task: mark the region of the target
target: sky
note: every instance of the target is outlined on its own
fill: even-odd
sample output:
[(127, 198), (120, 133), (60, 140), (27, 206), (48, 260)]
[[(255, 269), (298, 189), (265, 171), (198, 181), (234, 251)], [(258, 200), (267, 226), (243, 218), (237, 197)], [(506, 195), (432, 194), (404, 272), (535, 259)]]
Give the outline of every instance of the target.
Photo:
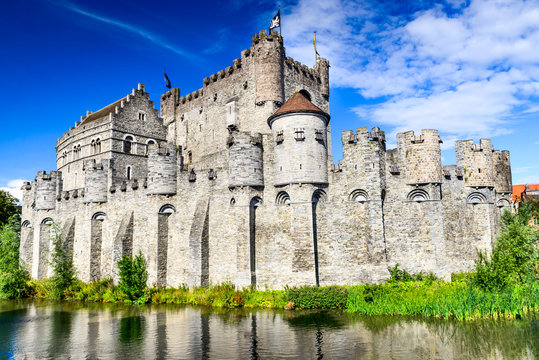
[(163, 72), (165, 67), (173, 86), (187, 94), (201, 87), (203, 78), (228, 66), (250, 45), (253, 34), (266, 27), (281, 5), (282, 33), (287, 55), (309, 66), (314, 66), (313, 31), (317, 32), (317, 51), (330, 61), (330, 106), (333, 150), (335, 163), (343, 156), (340, 135), (343, 130), (377, 126), (386, 131), (388, 148), (395, 147), (396, 133), (409, 130), (438, 129), (442, 138), (442, 163), (455, 164), (454, 140), (491, 138), (496, 149), (510, 151), (514, 184), (539, 183), (539, 0), (482, 0), (398, 1), (300, 0), (288, 1), (248, 0), (184, 2), (180, 1), (157, 2), (128, 0), (89, 1), (71, 0), (14, 0), (3, 3), (0, 18), (1, 43), (0, 50), (1, 69), (0, 104), (1, 113), (0, 168), (0, 188), (19, 196), (23, 180), (33, 180), (38, 170), (55, 170), (55, 141), (89, 110), (95, 111), (128, 94), (140, 81), (158, 108), (160, 94), (164, 91)]

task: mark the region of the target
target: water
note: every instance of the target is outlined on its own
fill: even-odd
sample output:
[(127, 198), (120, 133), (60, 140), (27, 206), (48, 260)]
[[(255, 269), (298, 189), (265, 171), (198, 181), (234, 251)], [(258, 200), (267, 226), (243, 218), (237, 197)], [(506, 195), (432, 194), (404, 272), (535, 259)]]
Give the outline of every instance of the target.
[(429, 359), (539, 358), (539, 319), (535, 318), (525, 320), (460, 322), (431, 319), (392, 317), (360, 317), (336, 311), (280, 311), (214, 310), (206, 308), (165, 305), (131, 306), (122, 305), (38, 302), (26, 300), (22, 301), (0, 301), (0, 358), (43, 359), (273, 359), (281, 358), (308, 359)]

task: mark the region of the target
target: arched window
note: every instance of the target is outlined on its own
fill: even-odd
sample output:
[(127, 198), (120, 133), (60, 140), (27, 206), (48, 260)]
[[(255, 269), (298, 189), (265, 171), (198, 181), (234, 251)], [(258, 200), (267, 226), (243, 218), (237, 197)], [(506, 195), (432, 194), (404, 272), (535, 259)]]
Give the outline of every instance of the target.
[(152, 139), (148, 139), (146, 143), (146, 154), (147, 156), (149, 152), (149, 148), (151, 144), (152, 145), (156, 144), (156, 141)]
[(91, 154), (93, 154), (91, 155), (96, 154), (96, 143), (95, 139), (92, 139), (91, 144)]
[(165, 214), (169, 215), (175, 213), (176, 211), (175, 207), (174, 206), (170, 204), (166, 204), (161, 207), (159, 211), (159, 214)]
[(53, 223), (53, 222), (52, 218), (46, 218), (42, 220), (41, 224), (44, 225), (52, 225)]
[(467, 203), (474, 204), (479, 204), (486, 203), (487, 201), (487, 199), (485, 195), (479, 192), (473, 192), (469, 194), (467, 198)]
[(128, 180), (131, 180), (132, 175), (132, 171), (131, 166), (127, 166), (126, 169), (126, 176)]
[(96, 149), (95, 153), (100, 153), (101, 151), (101, 140), (102, 139), (98, 138), (97, 137), (95, 145)]
[(192, 163), (193, 160), (192, 153), (190, 150), (188, 153), (188, 162), (191, 163)]
[(133, 153), (132, 152), (132, 144), (134, 140), (135, 139), (131, 136), (129, 135), (125, 137), (123, 141), (123, 152), (129, 154)]
[(97, 220), (101, 221), (105, 220), (106, 214), (103, 212), (99, 212), (95, 213), (92, 217), (92, 220)]
[(327, 200), (327, 195), (325, 191), (321, 189), (316, 189), (318, 190), (315, 190), (312, 196), (312, 201), (313, 203), (324, 202)]
[(31, 228), (31, 224), (29, 220), (26, 220), (22, 222), (21, 227), (26, 228)]
[(276, 199), (276, 205), (290, 205), (290, 197), (288, 193), (284, 191), (281, 191), (277, 194)]
[(424, 190), (422, 189), (415, 189), (411, 191), (410, 192), (407, 197), (407, 200), (411, 201), (420, 202), (429, 200), (430, 198), (429, 194)]
[(307, 90), (303, 89), (298, 92), (301, 94), (310, 101), (311, 101), (311, 96), (309, 92)]
[(366, 191), (362, 189), (356, 189), (352, 191), (349, 196), (349, 201), (358, 202), (364, 202), (368, 200), (368, 195)]

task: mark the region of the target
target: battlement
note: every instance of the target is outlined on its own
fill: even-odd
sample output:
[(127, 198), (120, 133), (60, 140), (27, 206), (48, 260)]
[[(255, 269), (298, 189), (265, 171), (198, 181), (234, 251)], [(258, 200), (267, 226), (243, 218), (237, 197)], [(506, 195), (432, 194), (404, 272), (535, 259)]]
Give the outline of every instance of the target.
[(492, 143), (490, 139), (481, 139), (478, 143), (474, 143), (473, 140), (460, 140), (455, 142), (457, 166), (463, 169), (463, 175), (467, 186), (476, 187), (495, 187), (495, 182), (493, 148)]
[(442, 141), (437, 130), (429, 129), (422, 129), (420, 135), (416, 135), (414, 131), (409, 131), (397, 134), (397, 143), (399, 163), (398, 166), (403, 165), (407, 183), (410, 184), (441, 183), (442, 179), (441, 151), (440, 144)]
[(352, 130), (347, 130), (343, 131), (341, 137), (343, 146), (346, 146), (347, 144), (366, 141), (377, 141), (381, 143), (385, 143), (386, 139), (385, 138), (385, 132), (378, 127), (373, 127), (371, 131), (369, 131), (368, 127), (362, 127), (356, 129), (356, 133)]
[(50, 173), (48, 175), (46, 171), (38, 171), (37, 175), (35, 179), (37, 181), (55, 181), (58, 176), (58, 172), (56, 171), (50, 171)]

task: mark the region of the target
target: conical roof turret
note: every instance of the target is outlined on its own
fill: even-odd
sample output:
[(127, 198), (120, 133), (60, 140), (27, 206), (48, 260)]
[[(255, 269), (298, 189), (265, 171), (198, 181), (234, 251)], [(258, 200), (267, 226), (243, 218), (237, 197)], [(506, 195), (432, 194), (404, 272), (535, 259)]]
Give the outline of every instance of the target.
[(302, 92), (296, 92), (273, 114), (268, 118), (268, 123), (270, 126), (273, 119), (279, 116), (287, 114), (300, 113), (316, 113), (325, 116), (329, 123), (330, 115), (325, 112), (321, 109), (312, 103)]

